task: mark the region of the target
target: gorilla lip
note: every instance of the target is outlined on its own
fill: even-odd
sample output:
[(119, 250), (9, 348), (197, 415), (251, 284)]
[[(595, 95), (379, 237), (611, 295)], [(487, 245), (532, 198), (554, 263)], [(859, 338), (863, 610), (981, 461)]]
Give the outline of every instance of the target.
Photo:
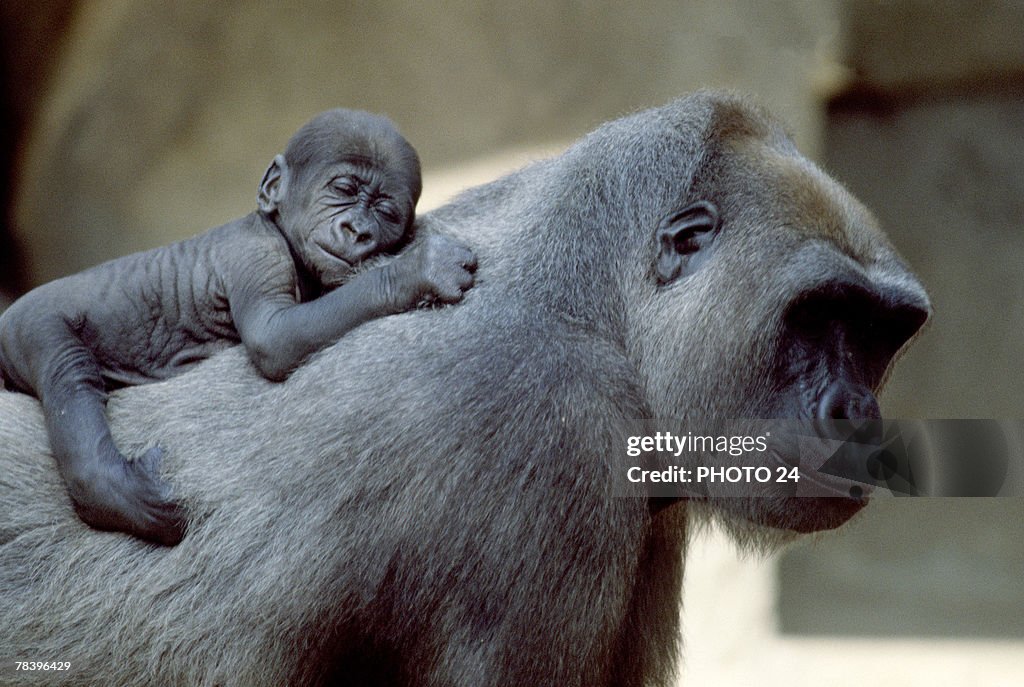
[(336, 260), (343, 262), (348, 267), (354, 267), (354, 263), (334, 250), (327, 244), (316, 241), (315, 243), (318, 248), (330, 258)]
[[(813, 491), (802, 496), (816, 497), (843, 498), (864, 501), (870, 496), (874, 489), (873, 485), (860, 482), (856, 480), (820, 471), (821, 467), (828, 461), (828, 456), (823, 453), (820, 460), (809, 461), (804, 459), (798, 460), (795, 464), (784, 457), (775, 450), (768, 450), (769, 454), (778, 466), (791, 467), (798, 467), (802, 486), (805, 480), (812, 485)], [(850, 491), (854, 489), (858, 490), (856, 495)]]

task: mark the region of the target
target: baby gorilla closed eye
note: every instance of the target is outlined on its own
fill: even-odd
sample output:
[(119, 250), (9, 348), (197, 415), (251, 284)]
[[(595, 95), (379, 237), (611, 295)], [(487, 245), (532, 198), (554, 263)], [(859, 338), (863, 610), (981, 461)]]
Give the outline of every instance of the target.
[(258, 191), (258, 211), (188, 240), (114, 260), (41, 286), (25, 295), (0, 317), (0, 374), (17, 389), (35, 394), (41, 400), (52, 449), (78, 515), (97, 529), (124, 531), (161, 544), (174, 545), (184, 536), (185, 518), (159, 474), (161, 451), (157, 447), (130, 461), (114, 445), (105, 414), (106, 392), (110, 387), (140, 384), (178, 375), (218, 351), (241, 341), (258, 370), (270, 380), (282, 380), (306, 358), (367, 320), (407, 310), (422, 300), (456, 303), (474, 282), (475, 256), (468, 248), (441, 236), (431, 236), (382, 265), (354, 274), (354, 267), (368, 258), (399, 247), (408, 240), (422, 183), (417, 153), (386, 118), (359, 111), (336, 109), (321, 114), (300, 129), (267, 169)]

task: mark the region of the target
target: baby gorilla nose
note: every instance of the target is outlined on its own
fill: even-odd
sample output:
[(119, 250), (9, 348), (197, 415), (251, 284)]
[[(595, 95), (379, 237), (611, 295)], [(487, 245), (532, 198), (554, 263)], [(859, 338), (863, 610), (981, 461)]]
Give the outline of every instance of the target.
[(370, 230), (356, 226), (348, 222), (344, 222), (341, 226), (342, 231), (349, 246), (349, 254), (355, 262), (363, 259), (375, 251), (377, 244), (375, 234)]
[(818, 419), (881, 419), (881, 414), (877, 400), (871, 390), (863, 385), (842, 380), (836, 380), (829, 384), (819, 401), (816, 414)]
[(350, 236), (355, 243), (363, 243), (369, 241), (373, 238), (372, 232), (364, 229), (358, 229), (348, 222), (344, 222), (342, 227), (346, 234)]

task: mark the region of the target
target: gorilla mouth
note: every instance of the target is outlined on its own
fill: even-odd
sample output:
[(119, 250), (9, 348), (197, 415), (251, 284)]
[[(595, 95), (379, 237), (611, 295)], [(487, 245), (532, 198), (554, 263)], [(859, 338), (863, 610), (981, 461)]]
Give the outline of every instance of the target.
[(327, 243), (316, 241), (315, 244), (319, 250), (332, 260), (342, 262), (348, 267), (353, 267), (354, 263), (347, 258), (343, 251)]
[[(768, 499), (769, 503), (759, 519), (763, 525), (802, 534), (838, 528), (850, 520), (867, 505), (873, 486), (818, 470), (828, 460), (826, 455), (822, 460), (798, 460), (800, 478), (796, 494)], [(794, 462), (773, 451), (772, 458), (777, 466), (794, 467)]]
[[(856, 479), (849, 475), (858, 475), (862, 472), (845, 465), (836, 465), (837, 453), (827, 450), (817, 451), (812, 455), (800, 452), (788, 458), (777, 450), (771, 448), (768, 452), (773, 462), (773, 469), (787, 469), (798, 468), (800, 477), (797, 488), (799, 498), (839, 498), (865, 502), (875, 489), (873, 484)], [(821, 469), (827, 465), (829, 469)], [(828, 438), (819, 435), (821, 439)]]
[(813, 493), (807, 496), (819, 497), (853, 499), (851, 500), (866, 502), (874, 490), (875, 486), (816, 470), (809, 471), (801, 469), (800, 473), (801, 479), (811, 482)]

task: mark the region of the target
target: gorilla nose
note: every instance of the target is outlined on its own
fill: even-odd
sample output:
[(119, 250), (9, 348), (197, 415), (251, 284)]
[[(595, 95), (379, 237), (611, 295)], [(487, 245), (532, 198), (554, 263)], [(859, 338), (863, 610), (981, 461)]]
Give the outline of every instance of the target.
[(881, 415), (877, 400), (871, 390), (862, 385), (843, 381), (833, 381), (827, 388), (820, 400), (817, 411), (817, 419), (880, 419)]
[(372, 253), (376, 247), (376, 241), (373, 232), (364, 229), (358, 228), (349, 223), (345, 223), (341, 226), (351, 245), (351, 252), (356, 259), (361, 259)]

